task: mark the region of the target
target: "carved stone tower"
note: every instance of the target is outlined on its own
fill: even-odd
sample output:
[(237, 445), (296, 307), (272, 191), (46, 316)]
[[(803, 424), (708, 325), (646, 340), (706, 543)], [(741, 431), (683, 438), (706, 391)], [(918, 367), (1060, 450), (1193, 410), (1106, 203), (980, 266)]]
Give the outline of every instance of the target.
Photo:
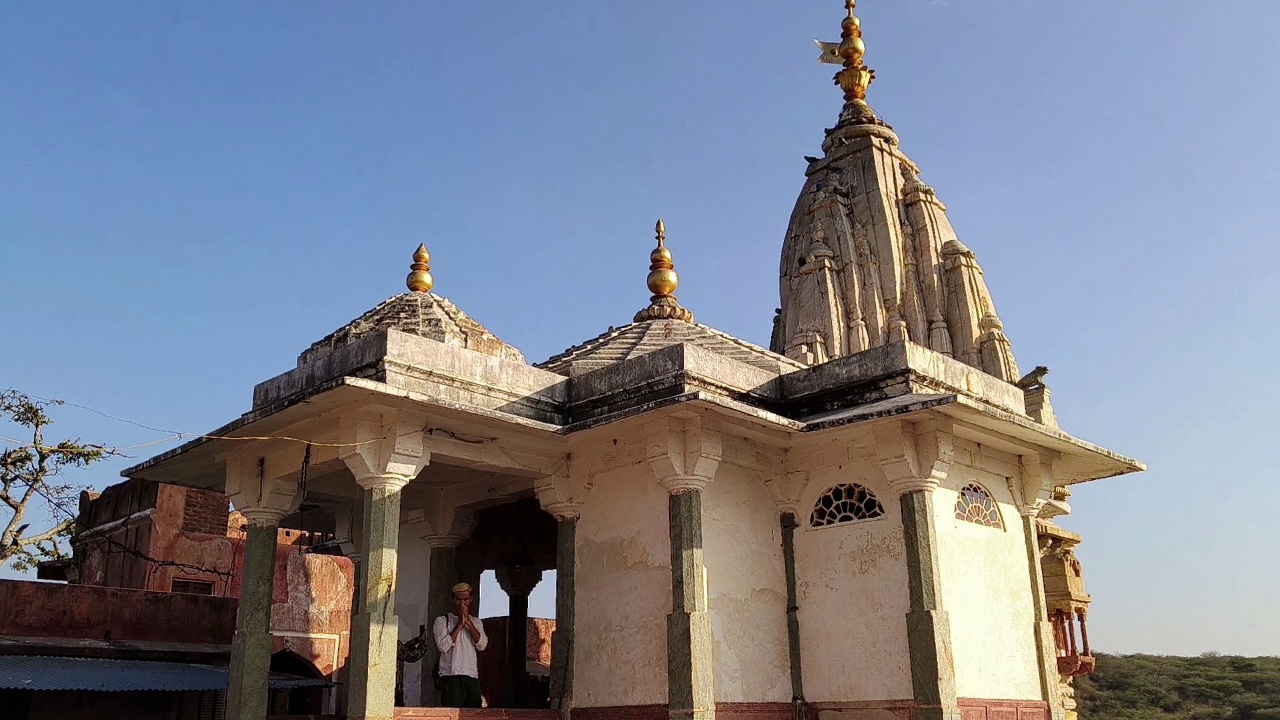
[(1020, 379), (1017, 365), (974, 253), (959, 240), (935, 191), (919, 179), (919, 167), (900, 150), (898, 136), (865, 102), (866, 91), (876, 75), (862, 63), (865, 50), (860, 25), (850, 0), (840, 43), (822, 43), (822, 61), (844, 65), (834, 79), (845, 91), (845, 103), (836, 126), (826, 131), (822, 158), (810, 158), (806, 180), (790, 220), (781, 256), (780, 277), (781, 311), (775, 319), (772, 350), (807, 364), (817, 364), (879, 346), (909, 340), (959, 360), (1011, 383)]

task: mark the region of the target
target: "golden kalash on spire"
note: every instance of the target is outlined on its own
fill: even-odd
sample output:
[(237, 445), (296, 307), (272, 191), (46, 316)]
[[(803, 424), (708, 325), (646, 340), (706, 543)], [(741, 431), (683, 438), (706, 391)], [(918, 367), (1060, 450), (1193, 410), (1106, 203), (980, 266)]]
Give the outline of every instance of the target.
[(419, 247), (414, 253), (411, 268), (411, 272), (406, 279), (406, 285), (411, 292), (420, 293), (428, 293), (432, 290), (434, 283), (433, 277), (430, 273), (430, 254), (425, 245), (421, 243)]
[(863, 63), (866, 49), (862, 36), (861, 21), (855, 14), (857, 0), (845, 0), (847, 15), (842, 22), (841, 43), (827, 43), (815, 40), (822, 52), (819, 62), (831, 64), (840, 64), (844, 67), (834, 75), (834, 82), (844, 91), (845, 109), (842, 118), (869, 120), (877, 119), (874, 113), (866, 102), (867, 91), (875, 78), (875, 71)]
[(674, 294), (679, 284), (679, 279), (674, 267), (672, 254), (665, 246), (665, 225), (660, 218), (655, 226), (657, 246), (650, 255), (651, 263), (647, 281), (648, 288), (652, 294), (650, 305), (635, 316), (634, 322), (664, 319), (673, 319), (693, 323), (695, 318), (692, 313), (680, 306)]

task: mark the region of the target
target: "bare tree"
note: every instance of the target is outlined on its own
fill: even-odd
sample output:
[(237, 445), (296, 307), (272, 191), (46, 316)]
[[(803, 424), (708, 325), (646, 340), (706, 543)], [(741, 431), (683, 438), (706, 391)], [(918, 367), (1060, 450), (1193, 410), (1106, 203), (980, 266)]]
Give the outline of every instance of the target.
[[(66, 508), (81, 488), (62, 478), (66, 468), (84, 468), (113, 452), (104, 446), (85, 444), (78, 440), (62, 440), (52, 445), (45, 438), (45, 429), (54, 422), (46, 411), (62, 402), (39, 400), (16, 390), (0, 390), (0, 421), (18, 427), (21, 435), (30, 437), (30, 441), (0, 436), (7, 443), (0, 455), (0, 523), (4, 524), (0, 537), (0, 568), (9, 563), (18, 570), (31, 570), (39, 561), (64, 557), (60, 541), (73, 533), (75, 523), (74, 514)], [(38, 506), (46, 507), (54, 518), (41, 524), (42, 529), (32, 530), (28, 513)], [(7, 508), (11, 515), (5, 523), (3, 510)]]

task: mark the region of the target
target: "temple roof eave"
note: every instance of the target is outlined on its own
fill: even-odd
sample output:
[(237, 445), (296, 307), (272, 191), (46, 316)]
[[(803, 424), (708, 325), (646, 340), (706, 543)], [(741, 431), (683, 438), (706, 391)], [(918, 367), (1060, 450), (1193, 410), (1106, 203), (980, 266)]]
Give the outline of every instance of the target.
[[(518, 434), (534, 441), (545, 440), (559, 452), (563, 443), (557, 439), (561, 426), (463, 402), (453, 401), (397, 387), (378, 381), (348, 376), (335, 379), (285, 401), (251, 411), (215, 430), (122, 471), (121, 476), (217, 490), (223, 482), (221, 472), (223, 457), (235, 450), (234, 445), (252, 438), (257, 442), (287, 443), (313, 441), (319, 446), (333, 441), (334, 420), (342, 414), (368, 407), (408, 409), (427, 412), (442, 425), (459, 422), (501, 430), (506, 435)], [(303, 429), (309, 421), (316, 421), (316, 430)]]
[[(399, 341), (390, 343), (384, 378), (341, 376), (261, 406), (214, 431), (122, 472), (124, 476), (210, 488), (222, 485), (222, 456), (237, 451), (225, 437), (266, 437), (280, 445), (286, 435), (305, 442), (334, 437), (340, 416), (369, 406), (401, 408), (425, 413), (442, 426), (462, 427), (502, 442), (513, 441), (525, 447), (562, 447), (571, 436), (635, 419), (683, 406), (718, 414), (771, 445), (786, 446), (803, 437), (881, 421), (949, 416), (958, 435), (1016, 455), (1034, 452), (1053, 456), (1062, 482), (1068, 484), (1144, 470), (1144, 464), (1087, 442), (1010, 409), (1006, 390), (1021, 394), (1021, 390), (926, 349), (906, 344), (876, 349), (830, 363), (793, 372), (770, 371), (693, 344), (679, 343), (568, 378), (547, 371), (490, 357), (477, 364), (475, 353), (389, 330)], [(480, 387), (496, 372), (506, 379), (504, 387)], [(475, 376), (457, 374), (468, 367)]]
[(1055, 455), (1055, 479), (1067, 485), (1144, 471), (1148, 468), (1144, 463), (1075, 437), (1058, 429), (994, 407), (987, 403), (959, 394), (911, 393), (872, 403), (806, 417), (804, 433), (828, 432), (855, 425), (892, 419), (921, 420), (942, 415), (951, 419), (957, 436), (977, 441), (1017, 456), (1033, 452)]

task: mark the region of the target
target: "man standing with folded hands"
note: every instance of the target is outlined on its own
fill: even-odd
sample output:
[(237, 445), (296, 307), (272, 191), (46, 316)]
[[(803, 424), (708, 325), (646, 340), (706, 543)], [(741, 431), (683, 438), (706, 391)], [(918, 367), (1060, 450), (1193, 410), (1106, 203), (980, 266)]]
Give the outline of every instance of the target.
[(482, 708), (482, 692), (478, 677), (478, 663), (477, 652), (486, 649), (488, 642), (481, 620), (471, 616), (472, 587), (466, 583), (459, 583), (452, 588), (454, 611), (435, 619), (433, 629), (434, 639), (440, 652), (439, 671), (442, 703), (445, 707), (464, 708)]

